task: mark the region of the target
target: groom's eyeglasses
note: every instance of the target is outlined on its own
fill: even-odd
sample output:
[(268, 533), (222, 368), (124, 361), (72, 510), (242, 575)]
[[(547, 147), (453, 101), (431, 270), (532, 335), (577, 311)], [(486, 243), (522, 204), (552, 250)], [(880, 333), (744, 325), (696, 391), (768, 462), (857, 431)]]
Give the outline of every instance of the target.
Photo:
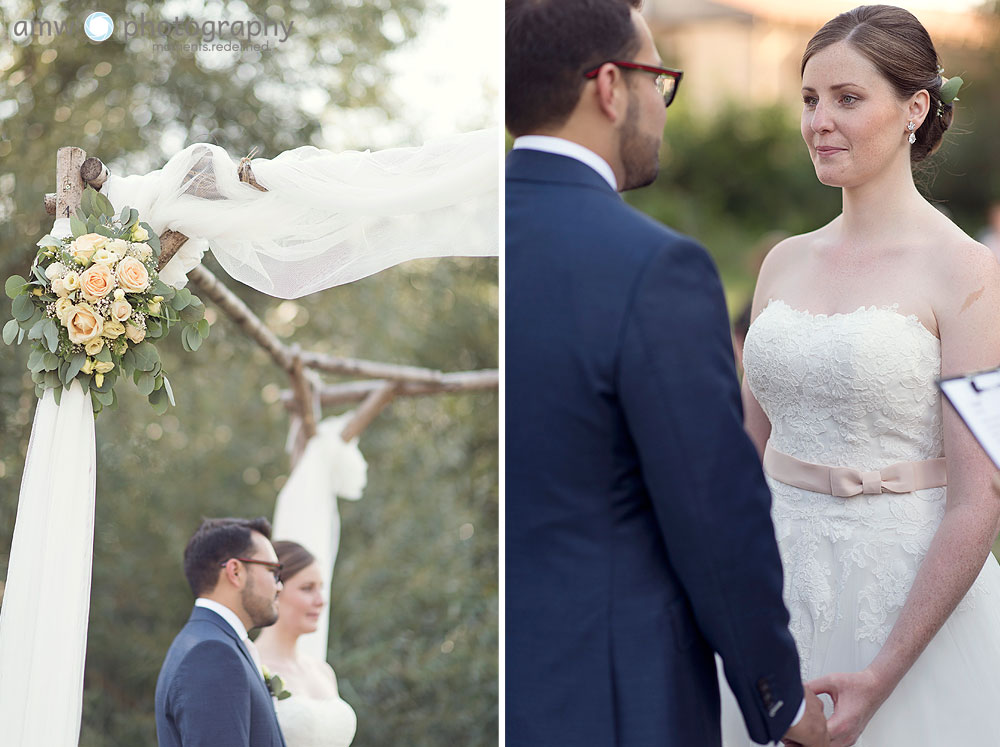
[(664, 100), (665, 107), (669, 107), (675, 96), (684, 71), (631, 62), (614, 60), (609, 60), (602, 63), (593, 69), (584, 73), (584, 78), (595, 79), (601, 67), (605, 64), (613, 64), (620, 68), (656, 74), (655, 83), (658, 91)]
[[(269, 569), (272, 573), (276, 582), (280, 580), (280, 574), (283, 568), (282, 564), (268, 561), (239, 557), (235, 557), (231, 558), (245, 563), (261, 565)], [(220, 567), (225, 567), (229, 560), (220, 563)]]

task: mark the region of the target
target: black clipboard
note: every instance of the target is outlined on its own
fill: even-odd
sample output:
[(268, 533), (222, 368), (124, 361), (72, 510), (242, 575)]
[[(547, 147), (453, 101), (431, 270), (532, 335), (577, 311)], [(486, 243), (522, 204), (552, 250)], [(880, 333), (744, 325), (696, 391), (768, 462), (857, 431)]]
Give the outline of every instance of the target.
[(941, 379), (936, 383), (997, 467), (1000, 468), (1000, 368), (960, 376)]

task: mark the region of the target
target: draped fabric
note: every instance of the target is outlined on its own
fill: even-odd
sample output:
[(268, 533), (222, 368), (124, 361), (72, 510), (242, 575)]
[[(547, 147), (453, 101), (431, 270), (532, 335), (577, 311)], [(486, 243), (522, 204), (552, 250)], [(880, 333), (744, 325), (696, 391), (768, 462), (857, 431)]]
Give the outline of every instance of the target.
[(145, 175), (110, 177), (101, 190), (117, 209), (130, 205), (159, 233), (167, 227), (191, 237), (160, 275), (164, 281), (179, 288), (208, 247), (228, 274), (241, 282), (274, 297), (294, 298), (353, 281), (413, 258), (449, 256), (491, 256), (499, 253), (499, 132), (493, 128), (430, 141), (421, 146), (376, 151), (335, 153), (310, 146), (289, 150), (272, 159), (257, 158), (250, 163), (255, 180), (269, 191), (262, 192), (238, 179), (238, 164), (220, 147), (202, 143), (191, 145), (172, 157), (163, 168)]
[(52, 389), (37, 404), (22, 481), (0, 619), (0, 739), (4, 745), (44, 745), (48, 747), (71, 747), (78, 744), (82, 706), (83, 678), (88, 624), (93, 544), (96, 476), (95, 426), (90, 396), (75, 380), (56, 406)]
[[(326, 419), (317, 426), (317, 434), (308, 443), (303, 454), (278, 496), (274, 517), (272, 535), (275, 540), (292, 540), (302, 545), (315, 556), (328, 586), (326, 596), (329, 601), (329, 592), (340, 540), (340, 520), (337, 497), (353, 500), (360, 498), (367, 482), (367, 465), (357, 446), (357, 438), (346, 444), (339, 435), (354, 413), (340, 416)], [(317, 631), (299, 637), (298, 650), (302, 655), (326, 661), (328, 648), (330, 604), (323, 607)]]

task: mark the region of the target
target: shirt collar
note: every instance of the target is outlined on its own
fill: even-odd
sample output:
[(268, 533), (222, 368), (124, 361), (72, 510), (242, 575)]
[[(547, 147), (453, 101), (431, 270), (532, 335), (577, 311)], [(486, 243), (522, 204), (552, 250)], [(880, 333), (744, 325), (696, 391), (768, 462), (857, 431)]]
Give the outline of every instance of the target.
[(237, 615), (229, 608), (222, 604), (213, 600), (205, 598), (197, 598), (194, 603), (196, 607), (200, 607), (208, 609), (216, 613), (224, 619), (234, 630), (240, 640), (248, 640), (248, 634), (244, 625)]
[(581, 162), (595, 170), (617, 193), (618, 189), (616, 177), (611, 167), (606, 160), (589, 149), (575, 142), (558, 137), (537, 135), (526, 135), (515, 138), (512, 149), (528, 149), (546, 152), (572, 158)]

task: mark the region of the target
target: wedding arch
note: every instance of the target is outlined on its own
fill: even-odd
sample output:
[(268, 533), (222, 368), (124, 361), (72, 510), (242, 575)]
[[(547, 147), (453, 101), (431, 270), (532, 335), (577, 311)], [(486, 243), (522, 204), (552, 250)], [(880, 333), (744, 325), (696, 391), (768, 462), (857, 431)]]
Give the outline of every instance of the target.
[[(436, 256), (492, 256), (498, 254), (498, 134), (488, 129), (411, 148), (371, 153), (332, 154), (313, 148), (298, 148), (271, 160), (244, 158), (237, 163), (216, 145), (191, 145), (152, 174), (115, 178), (101, 161), (72, 146), (58, 149), (55, 193), (44, 196), (46, 211), (55, 217), (52, 236), (66, 235), (87, 186), (105, 195), (115, 207), (137, 206), (160, 239), (159, 278), (173, 287), (192, 286), (238, 326), (289, 378), (282, 399), (291, 416), (288, 442), (293, 470), (277, 498), (274, 520), (275, 536), (299, 541), (313, 551), (331, 579), (339, 542), (338, 498), (359, 499), (366, 480), (366, 465), (357, 445), (358, 436), (396, 398), (497, 389), (499, 374), (496, 369), (452, 372), (321, 354), (286, 344), (200, 260), (209, 247), (225, 271), (238, 280), (276, 297), (298, 297), (355, 280), (412, 258)], [(89, 393), (73, 380), (57, 403), (50, 388), (38, 402), (22, 482), (0, 619), (0, 721), (13, 744), (75, 745), (79, 735), (93, 550), (96, 456)], [(325, 612), (318, 631), (299, 640), (309, 655), (325, 658), (329, 623)], [(322, 420), (323, 406), (357, 405), (353, 412)], [(353, 378), (348, 382), (325, 383), (327, 374)]]

